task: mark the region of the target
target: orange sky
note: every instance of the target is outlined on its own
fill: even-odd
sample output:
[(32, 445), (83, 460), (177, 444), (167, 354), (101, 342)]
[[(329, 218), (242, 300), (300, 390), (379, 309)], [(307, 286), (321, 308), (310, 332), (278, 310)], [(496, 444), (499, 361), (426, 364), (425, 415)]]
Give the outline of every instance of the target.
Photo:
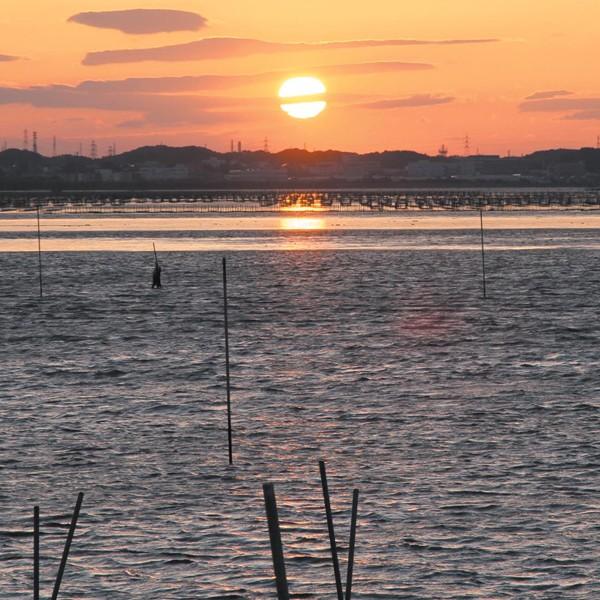
[[(390, 0), (372, 0), (367, 3), (313, 0), (292, 3), (279, 0), (161, 1), (89, 0), (31, 0), (6, 3), (0, 17), (0, 54), (17, 60), (0, 60), (0, 142), (21, 147), (24, 128), (39, 131), (41, 152), (50, 153), (50, 137), (57, 135), (59, 152), (76, 151), (81, 141), (87, 151), (91, 139), (97, 139), (101, 154), (115, 140), (120, 151), (143, 144), (206, 145), (219, 151), (228, 150), (230, 139), (242, 139), (245, 149), (261, 148), (266, 136), (271, 150), (306, 144), (309, 149), (341, 149), (361, 152), (388, 149), (413, 149), (434, 154), (443, 142), (455, 154), (463, 153), (465, 134), (469, 133), (472, 152), (514, 154), (550, 147), (594, 146), (600, 131), (600, 89), (595, 62), (600, 6), (598, 0), (421, 0), (413, 3)], [(190, 11), (206, 18), (206, 25), (194, 30), (135, 34), (67, 21), (70, 17), (86, 11), (121, 11), (140, 8)], [(285, 76), (298, 74), (316, 74), (327, 84), (330, 103), (325, 113), (310, 121), (295, 121), (280, 111), (275, 93)], [(141, 62), (140, 55), (127, 53), (128, 62), (110, 62), (123, 55), (94, 54), (85, 61), (105, 64), (81, 64), (88, 53), (158, 48), (196, 42), (205, 38), (243, 38), (281, 44), (255, 54), (255, 43), (226, 41), (228, 57), (208, 46), (174, 48), (177, 60), (159, 61), (155, 50)], [(297, 48), (288, 44), (350, 41), (349, 47)], [(470, 43), (401, 45), (402, 40), (431, 41), (463, 40)], [(131, 84), (125, 93), (118, 81), (130, 78), (157, 78)], [(219, 81), (179, 79), (205, 75), (224, 75)], [(389, 45), (366, 45), (364, 40), (392, 40)], [(165, 15), (159, 28), (169, 29), (171, 16)], [(85, 81), (109, 83), (75, 87)]]

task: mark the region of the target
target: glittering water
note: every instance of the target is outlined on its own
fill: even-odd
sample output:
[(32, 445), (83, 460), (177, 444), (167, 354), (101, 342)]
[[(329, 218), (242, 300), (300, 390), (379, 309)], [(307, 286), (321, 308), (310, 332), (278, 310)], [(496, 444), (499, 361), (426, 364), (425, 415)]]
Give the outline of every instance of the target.
[[(352, 488), (361, 488), (354, 595), (357, 599), (600, 598), (600, 254), (597, 230), (489, 232), (487, 261), (489, 300), (482, 302), (478, 232), (312, 232), (209, 233), (218, 248), (228, 248), (228, 240), (244, 239), (244, 251), (228, 252), (234, 421), (235, 467), (227, 467), (220, 252), (173, 252), (162, 255), (164, 289), (151, 291), (152, 255), (121, 252), (45, 253), (45, 301), (37, 300), (37, 255), (29, 253), (0, 254), (0, 365), (0, 598), (31, 598), (31, 514), (34, 503), (42, 505), (43, 598), (49, 596), (76, 492), (87, 493), (61, 594), (65, 598), (110, 599), (274, 598), (274, 589), (261, 486), (266, 480), (276, 483), (291, 590), (301, 598), (335, 598), (317, 461), (326, 458), (344, 574)], [(162, 233), (161, 239), (206, 238), (207, 233)]]

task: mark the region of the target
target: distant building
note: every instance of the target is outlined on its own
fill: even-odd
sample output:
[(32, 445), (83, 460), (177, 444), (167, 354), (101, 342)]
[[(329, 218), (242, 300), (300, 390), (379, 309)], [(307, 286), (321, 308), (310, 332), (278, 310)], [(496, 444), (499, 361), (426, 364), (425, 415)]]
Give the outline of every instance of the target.
[(187, 166), (180, 164), (172, 166), (164, 166), (154, 163), (147, 163), (140, 166), (137, 172), (141, 180), (148, 181), (163, 181), (184, 180), (190, 178), (190, 173)]

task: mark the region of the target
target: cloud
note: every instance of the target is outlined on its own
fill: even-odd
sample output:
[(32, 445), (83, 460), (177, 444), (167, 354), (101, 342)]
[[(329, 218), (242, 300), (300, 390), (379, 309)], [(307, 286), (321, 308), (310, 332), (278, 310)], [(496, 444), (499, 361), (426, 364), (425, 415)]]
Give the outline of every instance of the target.
[(600, 98), (554, 98), (543, 100), (533, 100), (521, 103), (519, 107), (522, 112), (563, 112), (575, 110), (577, 111), (592, 110), (600, 110)]
[(430, 106), (450, 103), (454, 101), (454, 97), (424, 94), (414, 95), (409, 97), (376, 101), (359, 104), (355, 106), (362, 108), (378, 110), (385, 110), (401, 108)]
[[(125, 94), (103, 94), (87, 92), (68, 86), (37, 86), (28, 88), (0, 88), (0, 105), (15, 104), (26, 104), (40, 108), (100, 110), (104, 111), (133, 113), (142, 116), (146, 124), (217, 123), (246, 120), (250, 115), (249, 108), (259, 108), (264, 106), (264, 99), (256, 98), (239, 98), (181, 95)], [(232, 109), (240, 108), (239, 112), (225, 112)]]
[(15, 61), (20, 60), (20, 57), (9, 55), (0, 54), (0, 62), (11, 62)]
[(596, 120), (600, 119), (600, 97), (582, 98), (571, 98), (559, 97), (537, 100), (531, 100), (524, 102), (519, 105), (519, 109), (523, 112), (558, 112), (567, 113), (562, 118), (568, 120)]
[(525, 100), (536, 100), (549, 99), (566, 96), (570, 96), (574, 93), (569, 91), (563, 90), (557, 90), (555, 91), (547, 91), (537, 92), (525, 98)]
[(182, 31), (197, 31), (206, 25), (206, 18), (196, 13), (177, 10), (153, 9), (133, 9), (131, 10), (85, 12), (71, 16), (68, 21), (98, 28), (115, 29), (127, 34), (147, 34)]
[[(255, 74), (241, 75), (207, 75), (171, 77), (128, 78), (123, 80), (85, 81), (77, 86), (78, 90), (103, 93), (174, 93), (192, 91), (207, 91), (223, 89), (230, 89), (258, 83), (270, 83), (274, 86), (283, 78), (289, 75), (290, 71), (281, 70)], [(319, 66), (301, 70), (303, 74), (310, 74), (318, 76), (329, 76), (366, 75), (370, 74), (425, 70), (434, 69), (433, 65), (424, 63), (386, 62), (362, 63)]]
[(82, 63), (86, 65), (96, 65), (153, 61), (166, 62), (208, 60), (242, 57), (258, 54), (266, 54), (282, 52), (302, 52), (320, 50), (351, 49), (398, 46), (478, 44), (489, 43), (499, 40), (492, 39), (438, 40), (439, 41), (400, 39), (376, 40), (362, 40), (307, 43), (283, 43), (244, 38), (206, 38), (193, 42), (159, 47), (140, 49), (122, 49), (88, 53)]
[(600, 120), (600, 108), (593, 110), (579, 111), (571, 114), (564, 117), (564, 119), (569, 120)]

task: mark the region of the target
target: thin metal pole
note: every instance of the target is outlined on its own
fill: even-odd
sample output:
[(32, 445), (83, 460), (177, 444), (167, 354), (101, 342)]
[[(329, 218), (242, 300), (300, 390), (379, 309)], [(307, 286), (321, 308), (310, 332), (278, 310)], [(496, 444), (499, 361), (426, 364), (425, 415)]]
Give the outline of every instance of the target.
[(33, 596), (34, 600), (39, 600), (40, 584), (40, 541), (39, 518), (39, 506), (34, 506), (34, 512), (33, 523), (34, 527), (33, 544)]
[(42, 260), (41, 241), (41, 237), (40, 214), (39, 206), (40, 205), (36, 206), (37, 220), (38, 242), (38, 251), (39, 273), (39, 288), (40, 298), (44, 297), (43, 296), (42, 270)]
[(281, 536), (275, 493), (273, 484), (269, 483), (264, 483), (263, 488), (266, 513), (267, 517), (274, 570), (275, 575), (278, 600), (289, 600), (289, 594)]
[(352, 511), (349, 547), (347, 574), (346, 587), (345, 600), (351, 600), (354, 561), (357, 519), (359, 493), (359, 489), (354, 489)]
[(57, 600), (68, 557), (75, 531), (82, 503), (84, 494), (80, 492), (77, 499), (65, 545), (59, 569), (56, 579), (52, 596), (52, 600)]
[(480, 221), (481, 243), (482, 270), (483, 294), (483, 298), (487, 300), (486, 285), (486, 279), (485, 256), (484, 234), (483, 219), (483, 211), (481, 206), (479, 210), (480, 214)]
[(335, 536), (330, 500), (325, 463), (322, 459), (319, 463), (320, 473), (324, 499), (330, 543), (335, 580), (337, 592), (338, 600), (344, 600), (342, 586)]
[(228, 430), (228, 441), (229, 463), (231, 465), (233, 464), (232, 433), (231, 402), (230, 377), (229, 335), (228, 312), (227, 277), (226, 258), (224, 256), (222, 260), (223, 270), (223, 288), (224, 310), (224, 323), (226, 370), (226, 384), (227, 406)]

